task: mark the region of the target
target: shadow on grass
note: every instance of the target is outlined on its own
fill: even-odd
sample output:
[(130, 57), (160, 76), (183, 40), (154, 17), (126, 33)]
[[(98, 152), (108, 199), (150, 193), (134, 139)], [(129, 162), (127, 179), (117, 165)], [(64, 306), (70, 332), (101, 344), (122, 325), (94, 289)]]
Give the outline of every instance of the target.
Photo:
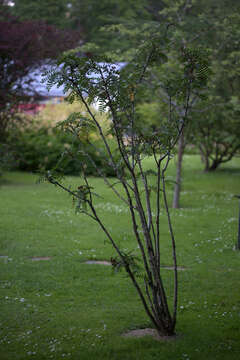
[(3, 172), (0, 176), (0, 187), (3, 186), (19, 186), (32, 185), (36, 185), (39, 177), (40, 176), (36, 173), (23, 172), (13, 171), (5, 171), (7, 172)]
[(6, 185), (14, 185), (14, 182), (10, 181), (11, 180), (4, 178), (1, 174), (0, 177), (0, 187)]
[(226, 167), (228, 166), (225, 167), (216, 169), (216, 170), (208, 172), (205, 172), (205, 174), (228, 174), (226, 175), (233, 174), (231, 175), (239, 174), (240, 176), (240, 168), (238, 167)]

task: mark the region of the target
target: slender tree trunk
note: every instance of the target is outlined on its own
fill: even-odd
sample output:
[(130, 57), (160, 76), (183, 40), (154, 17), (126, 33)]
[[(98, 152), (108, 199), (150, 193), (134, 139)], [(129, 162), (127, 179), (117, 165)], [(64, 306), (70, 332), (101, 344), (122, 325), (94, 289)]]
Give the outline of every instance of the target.
[(221, 163), (221, 161), (214, 160), (208, 170), (210, 171), (214, 171), (218, 168)]
[(209, 172), (209, 163), (208, 159), (206, 159), (204, 168), (204, 172)]
[(182, 132), (179, 138), (178, 145), (177, 165), (176, 176), (176, 182), (174, 190), (174, 195), (172, 208), (179, 208), (180, 206), (180, 195), (181, 187), (182, 167), (182, 162), (184, 153), (185, 145), (184, 136), (184, 132)]
[(204, 172), (212, 172), (216, 170), (219, 166), (221, 163), (221, 161), (213, 160), (211, 164), (210, 164), (209, 160), (205, 162), (205, 165)]
[(206, 149), (205, 152), (200, 144), (199, 149), (201, 157), (201, 160), (204, 165), (204, 172), (208, 172), (209, 170), (209, 157)]

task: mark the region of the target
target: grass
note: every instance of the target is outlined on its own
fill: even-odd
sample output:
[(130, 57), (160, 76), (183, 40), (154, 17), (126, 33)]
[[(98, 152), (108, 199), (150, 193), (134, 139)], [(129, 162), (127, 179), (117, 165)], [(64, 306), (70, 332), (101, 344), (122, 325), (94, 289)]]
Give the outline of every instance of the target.
[[(115, 254), (96, 224), (84, 216), (75, 214), (68, 196), (49, 184), (36, 184), (37, 176), (14, 172), (5, 174), (0, 187), (1, 210), (0, 219), (0, 348), (1, 360), (50, 359), (95, 359), (118, 360), (122, 359), (197, 360), (204, 358), (211, 360), (239, 360), (240, 309), (239, 274), (240, 252), (233, 250), (237, 237), (238, 215), (238, 202), (233, 196), (239, 193), (240, 160), (236, 158), (216, 173), (204, 174), (198, 157), (187, 155), (184, 161), (183, 189), (181, 199), (182, 209), (171, 210), (177, 242), (179, 265), (186, 267), (186, 271), (179, 271), (180, 285), (177, 339), (169, 342), (158, 342), (151, 338), (122, 338), (121, 334), (130, 329), (149, 327), (149, 323), (129, 279), (122, 273), (113, 275), (110, 267), (99, 265), (88, 265), (84, 262), (91, 259), (106, 260)], [(98, 209), (107, 225), (123, 248), (137, 250), (131, 231), (130, 223), (126, 208), (113, 196), (100, 179), (92, 178), (91, 183), (102, 197), (97, 199)], [(164, 217), (162, 221), (163, 237), (164, 265), (170, 265), (167, 228)], [(172, 270), (162, 269), (165, 283), (171, 298)], [(52, 260), (32, 261), (32, 257), (50, 257)], [(174, 161), (168, 172), (170, 178), (174, 176)], [(67, 178), (69, 182), (80, 183), (80, 178)], [(172, 197), (173, 190), (169, 184), (168, 197)], [(152, 167), (152, 161), (148, 159), (145, 167)]]

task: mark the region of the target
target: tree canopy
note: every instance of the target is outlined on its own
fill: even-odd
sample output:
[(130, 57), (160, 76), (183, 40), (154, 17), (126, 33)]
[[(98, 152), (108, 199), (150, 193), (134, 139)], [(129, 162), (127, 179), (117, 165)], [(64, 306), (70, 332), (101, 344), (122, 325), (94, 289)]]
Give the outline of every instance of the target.
[(6, 9), (2, 9), (0, 13), (0, 104), (0, 134), (3, 135), (9, 120), (13, 113), (16, 105), (22, 99), (28, 95), (28, 90), (31, 80), (26, 80), (26, 76), (32, 69), (40, 64), (44, 61), (57, 57), (63, 51), (77, 45), (78, 37), (72, 32), (63, 31), (42, 21), (21, 21), (17, 18), (10, 15)]

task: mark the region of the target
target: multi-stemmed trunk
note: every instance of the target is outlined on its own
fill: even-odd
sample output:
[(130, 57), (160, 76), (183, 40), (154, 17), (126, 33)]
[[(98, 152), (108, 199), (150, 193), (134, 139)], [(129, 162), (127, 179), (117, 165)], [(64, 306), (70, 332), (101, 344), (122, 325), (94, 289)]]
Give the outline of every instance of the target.
[[(136, 260), (137, 256), (125, 252), (116, 241), (111, 229), (107, 229), (102, 218), (98, 214), (96, 203), (96, 195), (89, 183), (85, 170), (85, 163), (81, 161), (82, 178), (81, 185), (75, 190), (66, 187), (57, 180), (49, 171), (46, 175), (47, 180), (65, 190), (73, 197), (77, 204), (76, 209), (98, 223), (116, 252), (116, 256), (112, 263), (117, 269), (124, 267), (137, 291), (147, 315), (161, 336), (172, 336), (175, 332), (178, 298), (178, 286), (176, 245), (168, 206), (165, 175), (174, 148), (179, 140), (179, 153), (177, 179), (176, 205), (179, 206), (179, 196), (181, 180), (181, 169), (184, 146), (184, 138), (183, 131), (189, 108), (190, 96), (195, 78), (206, 83), (202, 74), (206, 71), (207, 65), (204, 55), (191, 49), (182, 48), (179, 60), (183, 71), (182, 78), (176, 73), (176, 79), (180, 87), (175, 95), (175, 80), (170, 84), (162, 84), (162, 92), (167, 92), (169, 100), (168, 118), (163, 117), (163, 123), (154, 131), (142, 131), (136, 122), (138, 118), (136, 107), (136, 98), (141, 96), (143, 88), (143, 80), (149, 80), (149, 74), (148, 69), (159, 59), (161, 63), (167, 61), (159, 46), (159, 39), (154, 37), (153, 42), (140, 47), (135, 59), (121, 73), (111, 64), (106, 64), (104, 57), (103, 62), (99, 62), (99, 57), (82, 57), (71, 55), (63, 57), (60, 68), (46, 76), (49, 84), (64, 85), (66, 92), (70, 91), (69, 101), (79, 100), (85, 105), (87, 116), (79, 113), (73, 113), (62, 125), (63, 130), (71, 133), (75, 139), (79, 140), (79, 150), (76, 156), (83, 153), (92, 164), (105, 183), (127, 207), (130, 215), (133, 233), (140, 252), (141, 267)], [(117, 182), (113, 182), (107, 178), (91, 157), (91, 152), (87, 152), (80, 137), (81, 130), (86, 134), (95, 128), (107, 154), (104, 161), (113, 168)], [(171, 247), (174, 276), (173, 285), (173, 305), (171, 311), (168, 303), (169, 295), (165, 291), (161, 271), (163, 242), (169, 241)], [(98, 99), (102, 111), (108, 111), (111, 121), (108, 131), (104, 132), (101, 122), (95, 112), (91, 109), (94, 99)], [(145, 170), (143, 160), (146, 155), (152, 155), (155, 163), (154, 177)], [(179, 98), (180, 93), (185, 94), (180, 119), (175, 117), (173, 105)], [(167, 240), (162, 233), (162, 213), (165, 211), (170, 236)], [(115, 138), (120, 160), (114, 158), (114, 154), (109, 143), (109, 134)], [(94, 142), (89, 135), (88, 144), (91, 149), (96, 150)], [(166, 129), (171, 129), (176, 120), (176, 125), (172, 132)], [(120, 182), (122, 192), (118, 191)], [(90, 96), (86, 100), (86, 93)], [(126, 136), (130, 137), (126, 143)]]

